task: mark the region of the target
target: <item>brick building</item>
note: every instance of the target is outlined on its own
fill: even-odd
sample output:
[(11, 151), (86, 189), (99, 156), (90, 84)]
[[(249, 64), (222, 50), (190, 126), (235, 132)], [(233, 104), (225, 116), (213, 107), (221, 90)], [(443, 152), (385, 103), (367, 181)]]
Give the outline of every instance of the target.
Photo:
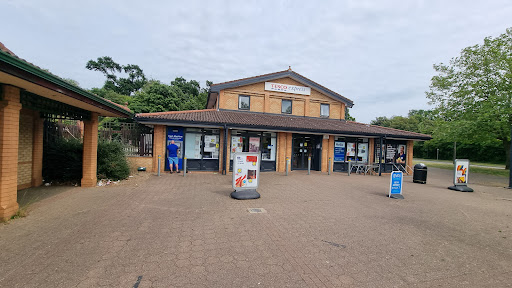
[[(166, 155), (165, 147), (173, 139), (180, 148), (180, 170), (183, 158), (187, 157), (187, 169), (226, 172), (231, 170), (233, 152), (260, 152), (262, 156), (260, 171), (285, 171), (288, 158), (290, 162), (289, 170), (307, 169), (309, 156), (311, 159), (311, 169), (319, 171), (345, 171), (354, 167), (365, 170), (378, 168), (379, 172), (389, 172), (397, 168), (410, 173), (413, 156), (413, 141), (428, 140), (432, 138), (428, 135), (354, 122), (345, 120), (345, 107), (353, 107), (353, 101), (293, 71), (290, 69), (283, 71), (211, 85), (206, 110), (182, 111), (137, 114), (136, 118), (140, 123), (154, 126), (154, 138), (153, 171), (157, 170), (157, 157)], [(167, 169), (168, 165), (164, 160), (161, 165)]]
[(15, 214), (18, 208), (17, 199), (17, 190), (41, 185), (43, 181), (42, 177), (43, 161), (43, 121), (47, 118), (69, 119), (80, 120), (84, 122), (83, 155), (83, 169), (81, 183), (84, 187), (96, 185), (96, 172), (98, 129), (98, 116), (125, 117), (131, 117), (132, 113), (125, 107), (116, 104), (90, 93), (18, 57), (8, 49), (0, 42), (0, 218), (5, 218)]

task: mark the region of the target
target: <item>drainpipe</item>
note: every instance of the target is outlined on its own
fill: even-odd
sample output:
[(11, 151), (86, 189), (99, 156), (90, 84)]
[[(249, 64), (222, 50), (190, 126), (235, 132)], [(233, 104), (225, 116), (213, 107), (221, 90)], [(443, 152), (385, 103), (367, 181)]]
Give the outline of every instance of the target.
[(224, 124), (224, 135), (223, 156), (222, 162), (223, 164), (222, 175), (226, 175), (226, 171), (227, 147), (227, 142), (228, 136), (227, 138), (228, 131), (227, 126), (228, 125)]

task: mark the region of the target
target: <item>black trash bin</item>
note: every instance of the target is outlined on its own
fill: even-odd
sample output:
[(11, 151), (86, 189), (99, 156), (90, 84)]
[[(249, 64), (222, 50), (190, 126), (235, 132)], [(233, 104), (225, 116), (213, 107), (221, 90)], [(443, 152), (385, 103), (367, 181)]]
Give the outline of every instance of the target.
[(427, 174), (427, 167), (425, 164), (421, 163), (414, 165), (413, 182), (416, 183), (426, 184)]

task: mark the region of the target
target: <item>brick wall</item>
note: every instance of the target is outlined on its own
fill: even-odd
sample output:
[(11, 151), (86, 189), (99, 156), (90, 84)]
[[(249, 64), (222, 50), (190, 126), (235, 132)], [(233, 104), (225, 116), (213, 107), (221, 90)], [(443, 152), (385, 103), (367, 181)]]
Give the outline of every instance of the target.
[(150, 174), (153, 169), (152, 167), (153, 161), (152, 157), (131, 156), (128, 156), (127, 158), (130, 168), (131, 173), (135, 173), (137, 171), (138, 167), (146, 167), (146, 172)]
[(18, 157), (17, 186), (18, 190), (27, 188), (31, 187), (32, 177), (32, 167), (33, 145), (33, 112), (23, 109), (20, 111), (19, 128), (19, 135), (18, 139), (19, 143), (18, 153)]
[[(311, 95), (303, 95), (277, 92), (264, 90), (264, 82), (233, 88), (220, 91), (218, 100), (220, 109), (238, 110), (238, 95), (246, 95), (250, 96), (250, 111), (281, 114), (281, 101), (284, 99), (293, 99), (292, 111), (293, 115), (315, 117), (320, 117), (320, 103), (329, 104), (330, 108), (329, 118), (334, 119), (344, 119), (344, 103), (340, 102), (313, 89), (311, 91)], [(283, 78), (270, 81), (273, 82), (300, 86), (305, 85), (290, 78)]]

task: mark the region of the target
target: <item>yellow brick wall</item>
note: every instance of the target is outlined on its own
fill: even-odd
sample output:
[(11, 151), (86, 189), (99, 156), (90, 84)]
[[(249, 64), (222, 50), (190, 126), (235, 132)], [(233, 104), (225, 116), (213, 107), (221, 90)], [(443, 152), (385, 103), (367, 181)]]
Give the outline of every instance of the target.
[(18, 177), (17, 181), (18, 189), (22, 189), (27, 188), (31, 186), (32, 179), (32, 175), (33, 137), (33, 112), (25, 110), (21, 110), (20, 114), (19, 127), (19, 134), (18, 141), (19, 139), (18, 158)]
[(304, 107), (304, 101), (300, 100), (296, 100), (292, 102), (292, 114), (294, 115), (301, 116), (305, 116)]
[(281, 112), (281, 99), (279, 98), (274, 97), (270, 97), (270, 104), (269, 111), (265, 111), (269, 113), (280, 114)]
[(152, 157), (130, 156), (128, 156), (127, 159), (130, 169), (131, 173), (136, 173), (139, 166), (140, 167), (146, 167), (146, 173), (151, 173), (152, 169), (153, 159)]
[(250, 96), (250, 111), (255, 112), (264, 112), (264, 98), (263, 96), (259, 96), (254, 95)]
[[(238, 110), (238, 95), (247, 95), (251, 97), (250, 102), (250, 111), (272, 113), (277, 114), (281, 114), (281, 99), (293, 99), (293, 105), (292, 110), (293, 115), (301, 116), (320, 117), (320, 103), (330, 104), (330, 119), (344, 119), (344, 115), (343, 104), (311, 88), (311, 95), (304, 95), (285, 93), (270, 91), (265, 91), (263, 82), (253, 84), (224, 90), (219, 93), (219, 109)], [(300, 86), (305, 85), (290, 78), (282, 78), (269, 81), (275, 83), (279, 83)], [(265, 100), (266, 94), (268, 98), (267, 106)]]
[(309, 114), (310, 117), (320, 117), (320, 103), (316, 102), (310, 102), (309, 105), (310, 109)]

